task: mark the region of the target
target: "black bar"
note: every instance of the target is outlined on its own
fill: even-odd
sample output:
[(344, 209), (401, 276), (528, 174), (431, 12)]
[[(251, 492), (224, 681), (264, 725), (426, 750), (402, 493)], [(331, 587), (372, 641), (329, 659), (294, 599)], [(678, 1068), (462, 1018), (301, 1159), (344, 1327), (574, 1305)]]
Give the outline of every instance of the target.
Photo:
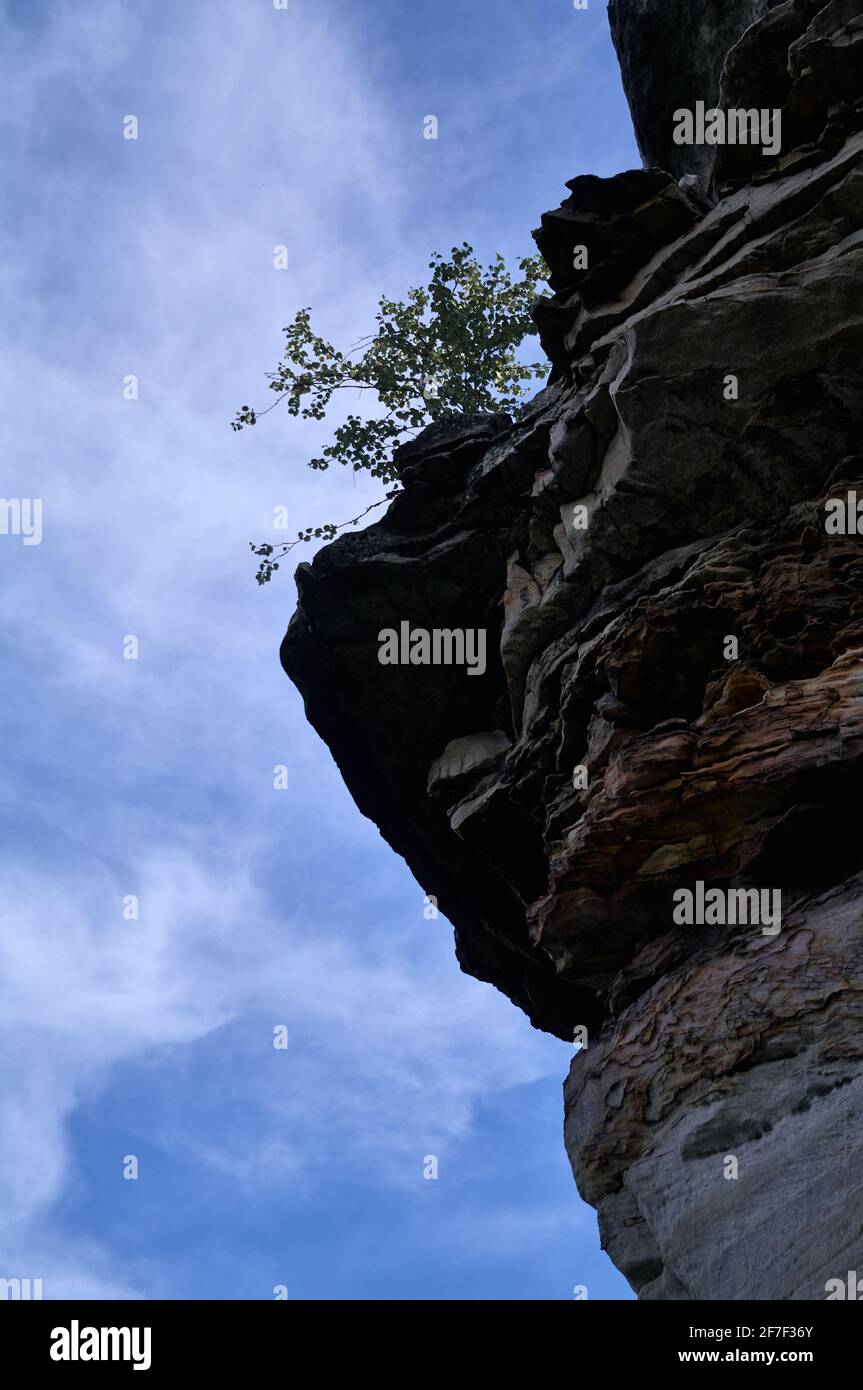
[[(708, 1365), (740, 1370), (846, 1373), (855, 1363), (861, 1335), (860, 1315), (837, 1302), (681, 1303), (572, 1301), (547, 1305), (544, 1313), (535, 1301), (514, 1316), (510, 1304), (404, 1302), (395, 1304), (297, 1301), (254, 1302), (17, 1302), (0, 1311), (4, 1366), (16, 1366), (16, 1379), (47, 1371), (56, 1383), (72, 1377), (132, 1375), (143, 1383), (188, 1370), (199, 1387), (210, 1375), (222, 1382), (232, 1374), (270, 1368), (288, 1382), (326, 1375), (341, 1365), (353, 1376), (384, 1364), (401, 1371), (400, 1378), (426, 1380), (437, 1363), (447, 1374), (479, 1364), (485, 1377), (498, 1365), (510, 1376), (521, 1358), (556, 1378), (569, 1362), (568, 1379), (593, 1379), (603, 1364), (616, 1382), (621, 1373), (649, 1374)], [(79, 1351), (79, 1360), (52, 1359), (52, 1346), (59, 1352)], [(104, 1360), (82, 1359), (92, 1348), (107, 1354)], [(130, 1359), (107, 1359), (114, 1350)], [(118, 1329), (103, 1338), (100, 1329)]]

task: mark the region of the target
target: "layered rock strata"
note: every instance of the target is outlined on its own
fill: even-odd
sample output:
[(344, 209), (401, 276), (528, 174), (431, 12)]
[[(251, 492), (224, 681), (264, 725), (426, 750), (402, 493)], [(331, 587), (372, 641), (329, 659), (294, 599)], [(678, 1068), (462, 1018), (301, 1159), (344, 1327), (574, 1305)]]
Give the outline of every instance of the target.
[[(299, 602), (281, 657), (355, 799), (451, 921), (461, 968), (503, 990), (540, 1029), (583, 1041), (565, 1087), (567, 1147), (580, 1193), (598, 1209), (603, 1245), (643, 1299), (816, 1299), (863, 1262), (863, 846), (857, 809), (863, 787), (863, 538), (856, 533), (856, 497), (863, 503), (863, 107), (855, 74), (863, 70), (863, 5), (857, 0), (613, 1), (610, 16), (646, 167), (610, 178), (578, 177), (535, 235), (550, 267), (553, 296), (538, 303), (535, 317), (553, 376), (522, 417), (443, 418), (397, 455), (403, 489), (379, 523), (338, 540), (297, 571)], [(709, 105), (775, 107), (783, 112), (783, 149), (775, 159), (745, 147), (686, 149), (671, 141), (673, 108), (703, 98)], [(486, 632), (485, 666), (381, 664), (379, 633), (410, 629)], [(680, 919), (684, 894), (739, 906), (691, 924)], [(766, 899), (782, 902), (780, 927), (752, 919)]]

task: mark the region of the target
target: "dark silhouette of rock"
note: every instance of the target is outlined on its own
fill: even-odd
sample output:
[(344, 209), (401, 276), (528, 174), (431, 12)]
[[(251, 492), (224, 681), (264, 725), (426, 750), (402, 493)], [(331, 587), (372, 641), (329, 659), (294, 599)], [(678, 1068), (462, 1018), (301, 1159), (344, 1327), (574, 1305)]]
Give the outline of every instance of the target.
[(640, 153), (646, 165), (664, 169), (678, 179), (686, 175), (696, 175), (706, 188), (711, 184), (715, 147), (683, 147), (673, 142), (673, 113), (679, 108), (693, 108), (700, 98), (710, 107), (719, 102), (722, 71), (727, 56), (753, 22), (764, 17), (772, 0), (609, 0), (609, 20)]
[[(603, 1244), (643, 1299), (822, 1299), (828, 1282), (863, 1266), (863, 842), (858, 829), (863, 780), (863, 112), (852, 78), (863, 34), (863, 0), (677, 4), (616, 0), (611, 21), (648, 170), (571, 180), (567, 202), (544, 217), (537, 238), (552, 267), (554, 295), (536, 305), (536, 319), (555, 374), (523, 416), (440, 420), (397, 456), (404, 489), (378, 524), (339, 539), (298, 570), (299, 602), (281, 656), (355, 798), (453, 924), (461, 968), (504, 991), (540, 1029), (588, 1042), (574, 1058), (566, 1086), (566, 1141), (580, 1193), (598, 1209)], [(666, 143), (675, 104), (722, 99), (783, 109), (785, 137), (780, 157), (753, 162), (739, 145), (695, 152)], [(406, 623), (411, 629), (486, 632), (485, 670), (471, 673), (465, 663), (382, 665), (379, 633)], [(576, 246), (588, 246), (587, 269), (573, 266)]]

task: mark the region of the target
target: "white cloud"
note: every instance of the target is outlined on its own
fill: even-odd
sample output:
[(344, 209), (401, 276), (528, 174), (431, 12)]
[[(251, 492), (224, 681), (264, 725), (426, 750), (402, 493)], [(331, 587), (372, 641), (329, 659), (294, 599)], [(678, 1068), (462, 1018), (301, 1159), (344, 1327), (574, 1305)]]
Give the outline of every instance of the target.
[[(139, 1120), (145, 1141), (214, 1169), (250, 1190), (300, 1183), (313, 1192), (319, 1172), (362, 1172), (367, 1183), (417, 1189), (423, 1155), (431, 1151), (454, 1164), (481, 1100), (560, 1069), (563, 1049), (536, 1034), (526, 1040), (524, 1025), (503, 999), (456, 974), (448, 942), (421, 940), (430, 925), (421, 920), (370, 931), (355, 920), (330, 925), (277, 916), (234, 864), (216, 872), (177, 851), (151, 856), (140, 865), (140, 918), (125, 922), (120, 911), (123, 886), (91, 864), (85, 881), (42, 883), (20, 872), (1, 877), (0, 958), (2, 1041), (6, 1086), (0, 1160), (0, 1227), (35, 1277), (49, 1212), (75, 1172), (64, 1127), (79, 1103), (93, 1104), (123, 1064), (157, 1061), (163, 1076), (190, 1066), (206, 1080), (199, 1100), (194, 1083), (159, 1088), (160, 1099)], [(243, 1119), (235, 1135), (213, 1127), (210, 1094), (213, 1084), (219, 1113), (227, 1105)], [(273, 1026), (284, 1022), (290, 1030), (287, 1052), (272, 1048)]]
[[(86, 6), (58, 6), (35, 46), (10, 40), (0, 71), (15, 114), (6, 125), (21, 223), (0, 244), (8, 279), (0, 304), (12, 338), (0, 385), (14, 407), (0, 418), (8, 491), (45, 498), (45, 541), (25, 552), (5, 549), (0, 611), (22, 686), (13, 717), (19, 798), (7, 821), (31, 831), (27, 854), (0, 874), (0, 1011), (5, 1098), (0, 1140), (0, 1226), (23, 1278), (50, 1275), (52, 1296), (124, 1296), (159, 1284), (159, 1272), (121, 1269), (96, 1243), (59, 1241), (52, 1212), (79, 1179), (69, 1120), (135, 1065), (154, 1065), (165, 1080), (143, 1120), (150, 1141), (254, 1190), (290, 1175), (313, 1189), (317, 1167), (354, 1166), (370, 1182), (410, 1187), (424, 1153), (454, 1154), (469, 1135), (482, 1099), (566, 1068), (566, 1049), (535, 1033), (504, 998), (458, 974), (447, 925), (399, 914), (408, 895), (400, 867), (351, 805), (277, 665), (277, 645), (294, 600), (289, 577), (259, 594), (246, 541), (265, 539), (272, 505), (287, 500), (296, 525), (353, 515), (379, 494), (378, 485), (334, 470), (323, 480), (303, 467), (323, 433), (274, 416), (237, 437), (227, 422), (242, 402), (259, 403), (293, 309), (309, 301), (340, 346), (367, 332), (378, 289), (396, 293), (422, 273), (442, 220), (430, 207), (421, 245), (405, 236), (407, 174), (384, 100), (358, 66), (351, 33), (321, 6), (292, 7), (292, 17), (236, 1), (159, 8), (166, 24), (151, 27), (123, 0), (94, 0)], [(211, 1091), (243, 1109), (242, 1134), (219, 1132), (208, 1109)], [(265, 801), (271, 765), (287, 758), (292, 774), (286, 803)], [(301, 889), (293, 897), (265, 876), (278, 856)], [(121, 116), (141, 106), (141, 140), (121, 141)], [(119, 903), (126, 892), (140, 892), (141, 920), (124, 922)], [(274, 242), (289, 243), (292, 269), (283, 276), (271, 267)], [(141, 638), (141, 661), (124, 663), (119, 643), (128, 631)], [(285, 1020), (292, 1034), (286, 1055), (269, 1046), (272, 1025)], [(122, 376), (139, 374), (140, 401), (121, 400)], [(327, 902), (326, 917), (300, 912), (294, 900)], [(175, 1074), (205, 1076), (210, 1086), (171, 1085)], [(316, 898), (305, 891), (313, 873), (328, 881)]]

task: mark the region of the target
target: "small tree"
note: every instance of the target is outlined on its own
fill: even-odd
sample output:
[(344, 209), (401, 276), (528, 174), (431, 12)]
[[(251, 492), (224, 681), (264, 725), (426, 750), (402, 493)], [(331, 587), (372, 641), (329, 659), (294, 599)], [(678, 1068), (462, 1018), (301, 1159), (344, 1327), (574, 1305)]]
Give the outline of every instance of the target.
[[(517, 263), (523, 278), (514, 281), (499, 252), (489, 266), (483, 268), (466, 242), (446, 259), (437, 252), (428, 265), (433, 274), (427, 286), (410, 289), (404, 303), (381, 298), (376, 316), (377, 330), (345, 355), (312, 331), (309, 308), (300, 309), (285, 331), (285, 348), (276, 371), (269, 374), (269, 388), (280, 398), (262, 412), (243, 405), (231, 426), (238, 432), (286, 400), (290, 415), (322, 420), (336, 391), (348, 389), (373, 392), (381, 411), (366, 417), (352, 413), (335, 430), (333, 440), (308, 466), (323, 471), (335, 462), (392, 483), (398, 478), (393, 461), (394, 448), (442, 414), (505, 411), (518, 415), (528, 395), (528, 382), (545, 378), (548, 362), (522, 363), (516, 352), (523, 339), (538, 332), (528, 312), (547, 271), (540, 256), (526, 257)], [(358, 516), (347, 522), (306, 528), (292, 543), (249, 545), (261, 562), (256, 576), (258, 584), (268, 583), (284, 555), (301, 541), (332, 537), (343, 527), (360, 521)], [(392, 488), (361, 515), (393, 497), (398, 489)]]

